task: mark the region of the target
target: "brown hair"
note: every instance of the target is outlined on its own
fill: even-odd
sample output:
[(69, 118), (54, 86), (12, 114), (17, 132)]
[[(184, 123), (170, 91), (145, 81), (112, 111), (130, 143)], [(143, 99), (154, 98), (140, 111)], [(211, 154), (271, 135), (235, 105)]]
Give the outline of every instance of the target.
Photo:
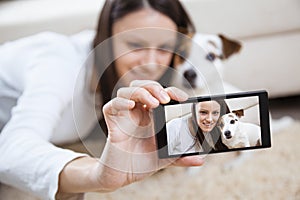
[[(221, 140), (221, 133), (219, 129), (215, 126), (209, 134), (210, 134), (213, 140), (214, 145), (215, 143), (214, 149), (211, 149), (211, 148), (208, 144), (203, 133), (203, 132), (197, 123), (196, 110), (196, 105), (199, 103), (193, 103), (192, 106), (192, 116), (193, 126), (194, 130), (198, 130), (196, 132), (196, 136), (200, 143), (202, 147), (205, 152), (217, 150), (224, 150), (228, 149), (227, 146), (224, 145)], [(216, 101), (220, 106), (220, 116), (222, 116), (225, 114), (229, 113), (230, 111), (226, 103), (223, 99), (215, 99), (211, 101)]]
[[(128, 14), (142, 9), (149, 6), (153, 9), (167, 16), (174, 21), (178, 28), (178, 32), (185, 34), (190, 34), (195, 32), (195, 28), (187, 13), (178, 0), (106, 0), (99, 18), (97, 31), (96, 35), (94, 39), (93, 47), (95, 48), (95, 59), (96, 73), (101, 74), (100, 80), (98, 83), (97, 92), (101, 93), (102, 101), (102, 105), (108, 102), (113, 96), (112, 92), (119, 78), (116, 73), (114, 63), (109, 63), (109, 67), (107, 67), (107, 60), (112, 60), (113, 52), (112, 44), (108, 44), (105, 49), (105, 51), (99, 52), (96, 47), (101, 43), (112, 36), (112, 27), (115, 22), (121, 18)], [(161, 78), (161, 80), (170, 80), (168, 69), (165, 74)], [(171, 62), (170, 67), (173, 67), (174, 63), (174, 54)]]

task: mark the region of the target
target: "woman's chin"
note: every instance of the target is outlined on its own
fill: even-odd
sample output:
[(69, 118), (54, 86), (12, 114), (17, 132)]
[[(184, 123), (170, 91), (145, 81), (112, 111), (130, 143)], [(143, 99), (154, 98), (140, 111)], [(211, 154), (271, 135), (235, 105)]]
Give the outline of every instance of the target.
[(203, 129), (202, 131), (206, 133), (208, 133), (212, 131), (212, 129)]
[(203, 132), (211, 132), (213, 128), (213, 126), (205, 126), (203, 127), (203, 126), (199, 128), (201, 128)]

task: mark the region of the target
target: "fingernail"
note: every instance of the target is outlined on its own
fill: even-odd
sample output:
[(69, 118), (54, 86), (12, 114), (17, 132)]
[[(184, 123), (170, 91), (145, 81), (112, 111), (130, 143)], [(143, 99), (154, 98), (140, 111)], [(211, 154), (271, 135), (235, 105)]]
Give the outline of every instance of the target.
[(164, 102), (162, 103), (166, 103), (170, 101), (170, 97), (169, 96), (166, 92), (167, 91), (161, 90), (160, 92), (160, 96)]
[(159, 101), (155, 98), (151, 96), (150, 99), (153, 104), (158, 105), (159, 105)]
[(128, 100), (128, 104), (129, 108), (133, 108), (135, 106), (135, 102), (131, 100)]
[(183, 91), (179, 90), (178, 89), (177, 95), (178, 95), (183, 99), (188, 99), (189, 95), (188, 97), (188, 94)]

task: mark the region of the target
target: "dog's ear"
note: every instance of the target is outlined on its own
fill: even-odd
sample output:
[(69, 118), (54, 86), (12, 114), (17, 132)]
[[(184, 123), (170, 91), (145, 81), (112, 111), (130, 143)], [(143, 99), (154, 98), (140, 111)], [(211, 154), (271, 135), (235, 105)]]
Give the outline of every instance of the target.
[(219, 128), (223, 128), (223, 120), (221, 118), (223, 117), (219, 117), (218, 122), (217, 120), (217, 125)]
[(235, 110), (231, 112), (234, 113), (237, 117), (242, 118), (240, 117), (244, 116), (244, 109), (239, 109), (241, 110)]
[(222, 41), (223, 47), (222, 52), (223, 50), (223, 54), (222, 59), (226, 59), (230, 57), (232, 55), (239, 52), (242, 46), (240, 42), (236, 40), (234, 40), (224, 36), (225, 35), (220, 34), (218, 35)]

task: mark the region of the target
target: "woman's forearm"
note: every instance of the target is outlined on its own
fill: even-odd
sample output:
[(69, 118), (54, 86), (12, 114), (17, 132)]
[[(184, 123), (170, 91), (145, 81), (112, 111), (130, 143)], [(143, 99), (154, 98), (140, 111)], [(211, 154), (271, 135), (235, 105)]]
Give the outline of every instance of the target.
[(101, 190), (100, 186), (98, 182), (97, 175), (101, 169), (99, 169), (99, 163), (97, 159), (95, 158), (90, 157), (86, 156), (87, 157), (80, 157), (74, 160), (73, 160), (66, 165), (60, 174), (59, 179), (59, 186), (58, 193), (81, 193), (93, 191), (97, 191)]
[(96, 158), (85, 156), (73, 160), (66, 165), (60, 174), (59, 179), (59, 187), (57, 195), (66, 194), (70, 194), (90, 192), (109, 192), (115, 190), (124, 185), (130, 184), (127, 180), (127, 173), (122, 172), (111, 168), (105, 165)]

